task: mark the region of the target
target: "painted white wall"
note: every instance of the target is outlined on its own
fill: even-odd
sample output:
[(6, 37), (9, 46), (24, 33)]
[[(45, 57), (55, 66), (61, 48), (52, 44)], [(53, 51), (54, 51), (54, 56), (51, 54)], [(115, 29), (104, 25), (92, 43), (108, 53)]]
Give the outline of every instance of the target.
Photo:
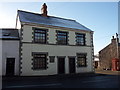
[[(20, 75), (48, 75), (57, 74), (57, 60), (57, 56), (66, 56), (65, 61), (65, 69), (66, 73), (69, 73), (69, 67), (68, 56), (76, 56), (76, 53), (87, 53), (87, 67), (81, 67), (77, 68), (76, 66), (76, 73), (85, 72), (92, 72), (92, 68), (90, 67), (93, 67), (91, 63), (92, 62), (91, 57), (91, 49), (90, 47), (86, 47), (72, 46), (67, 46), (51, 45), (47, 45), (31, 44), (23, 44), (23, 49), (22, 54), (23, 52), (22, 61), (22, 74)], [(56, 57), (55, 60), (55, 62), (53, 63), (48, 63), (48, 68), (47, 70), (34, 70), (34, 71), (30, 68), (32, 68), (32, 58), (34, 58), (30, 55), (32, 55), (32, 52), (48, 52), (48, 56), (54, 56)], [(49, 62), (49, 57), (48, 58), (48, 62)], [(76, 62), (77, 64), (77, 59)]]
[(2, 40), (0, 40), (0, 76), (2, 76)]
[(2, 90), (2, 40), (0, 40), (0, 89)]
[[(69, 30), (56, 29), (52, 28), (40, 27), (36, 26), (39, 28), (43, 28), (48, 29), (48, 34), (49, 39), (48, 40), (49, 44), (56, 44), (56, 30), (64, 31), (68, 31), (69, 32), (68, 36), (69, 34), (69, 43), (70, 45), (74, 45), (74, 46), (62, 45), (53, 45), (37, 44), (32, 44), (32, 31), (33, 33), (32, 27), (36, 27), (34, 26), (24, 25), (23, 28), (23, 38), (22, 42), (29, 42), (27, 43), (23, 43), (22, 48), (22, 57), (21, 55), (22, 59), (22, 67), (21, 71), (22, 71), (21, 75), (24, 76), (42, 75), (50, 75), (57, 74), (57, 56), (66, 56), (65, 61), (65, 72), (66, 74), (69, 73), (69, 63), (68, 56), (76, 56), (76, 53), (87, 53), (87, 67), (78, 67), (76, 66), (76, 73), (89, 72), (93, 72), (93, 63), (92, 65), (93, 59), (92, 54), (93, 50), (92, 52), (91, 40), (91, 36), (90, 32), (76, 31), (77, 32), (81, 33), (85, 33), (86, 35), (86, 45), (88, 46), (75, 46), (75, 36), (75, 31)], [(48, 66), (47, 64), (48, 68), (45, 70), (34, 70), (30, 69), (32, 68), (32, 52), (48, 52)], [(55, 56), (55, 62), (53, 63), (49, 63), (49, 56)], [(77, 57), (76, 59), (76, 63), (77, 65)]]
[(75, 45), (75, 33), (73, 31), (69, 31), (69, 35), (68, 33), (69, 39), (69, 44), (71, 45)]
[(19, 41), (17, 40), (3, 40), (2, 43), (2, 75), (6, 75), (6, 62), (7, 58), (15, 58), (15, 75), (19, 75)]
[(26, 25), (26, 26), (23, 27), (23, 40), (21, 41), (26, 42), (32, 42), (32, 30), (33, 32), (32, 27), (30, 27)]
[[(43, 29), (48, 29), (48, 35), (49, 39), (48, 40), (50, 44), (56, 44), (56, 30), (65, 31), (69, 32), (68, 37), (69, 35), (69, 42), (67, 42), (71, 45), (75, 45), (76, 44), (75, 39), (76, 41), (75, 37), (75, 31), (69, 30), (65, 29), (67, 30), (58, 29), (50, 28), (42, 27), (34, 26), (24, 25), (23, 28), (23, 38), (22, 42), (32, 42), (33, 38), (32, 40), (32, 34), (33, 32), (32, 27), (42, 28)], [(90, 32), (79, 31), (77, 30), (76, 32), (81, 33), (87, 34), (86, 35), (86, 45), (91, 45), (91, 36)]]
[[(2, 90), (2, 40), (0, 40), (0, 89)], [(0, 36), (1, 38), (1, 33)]]
[(49, 36), (48, 42), (51, 44), (56, 44), (56, 34), (55, 30), (50, 28), (48, 32), (48, 36)]

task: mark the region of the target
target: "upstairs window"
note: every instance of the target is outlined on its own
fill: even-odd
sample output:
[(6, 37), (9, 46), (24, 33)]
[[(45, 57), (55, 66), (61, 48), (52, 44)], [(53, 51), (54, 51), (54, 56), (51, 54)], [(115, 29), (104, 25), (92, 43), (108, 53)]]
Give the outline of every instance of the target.
[(76, 45), (86, 46), (85, 45), (85, 34), (77, 33), (76, 34)]
[(10, 36), (10, 33), (4, 33), (3, 36)]
[(42, 29), (39, 29), (35, 28), (34, 31), (34, 42), (36, 43), (40, 43), (45, 44), (46, 42), (46, 30)]
[(86, 58), (87, 54), (77, 54), (77, 66), (80, 67), (86, 67), (87, 66), (86, 63)]
[(57, 34), (57, 44), (63, 45), (67, 45), (68, 43), (68, 33), (66, 32), (58, 31)]

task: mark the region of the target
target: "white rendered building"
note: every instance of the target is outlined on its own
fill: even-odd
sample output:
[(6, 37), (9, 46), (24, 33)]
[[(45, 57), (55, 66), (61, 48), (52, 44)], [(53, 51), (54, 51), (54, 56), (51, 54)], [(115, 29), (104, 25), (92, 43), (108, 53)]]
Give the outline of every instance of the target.
[(14, 76), (12, 75), (19, 75), (19, 64), (20, 66), (19, 61), (19, 34), (17, 29), (12, 29), (8, 28), (4, 29), (6, 28), (2, 29), (0, 29), (0, 40), (1, 44), (0, 42), (1, 45), (0, 45), (2, 49), (2, 53), (1, 53), (2, 55), (0, 57), (2, 59), (0, 59), (2, 63), (2, 74), (3, 76), (7, 75), (11, 76), (10, 75)]
[(93, 48), (93, 31), (92, 31), (74, 20), (61, 18), (60, 17), (48, 16), (47, 13), (47, 7), (45, 3), (42, 8), (42, 12), (41, 14), (35, 13), (19, 10), (18, 11), (16, 27), (21, 26), (19, 33), (20, 33), (20, 75), (23, 76), (30, 76), (49, 75), (61, 74), (80, 73), (89, 73), (94, 72), (93, 59), (94, 59)]

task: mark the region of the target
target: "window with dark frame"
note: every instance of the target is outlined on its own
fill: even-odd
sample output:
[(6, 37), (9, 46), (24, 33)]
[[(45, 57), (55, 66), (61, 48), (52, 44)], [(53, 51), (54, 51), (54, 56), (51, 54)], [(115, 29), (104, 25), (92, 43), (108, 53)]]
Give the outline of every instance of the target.
[(34, 42), (36, 43), (40, 43), (45, 44), (46, 42), (46, 30), (42, 29), (35, 28), (34, 31)]
[(49, 56), (50, 60), (50, 63), (54, 63), (55, 59), (55, 56)]
[(86, 62), (86, 58), (87, 54), (77, 54), (77, 66), (80, 67), (86, 67), (87, 66)]
[(57, 44), (63, 45), (67, 45), (68, 43), (68, 32), (58, 31), (57, 34)]
[(46, 69), (46, 64), (47, 66), (46, 59), (46, 54), (34, 54), (33, 57), (33, 68), (34, 70), (41, 69)]
[(77, 33), (76, 34), (76, 45), (86, 46), (85, 45), (85, 34)]

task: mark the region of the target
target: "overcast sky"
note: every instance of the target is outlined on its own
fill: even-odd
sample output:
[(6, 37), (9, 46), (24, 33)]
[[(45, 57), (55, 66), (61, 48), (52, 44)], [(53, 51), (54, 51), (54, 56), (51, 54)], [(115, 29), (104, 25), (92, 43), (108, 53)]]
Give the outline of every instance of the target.
[[(113, 35), (118, 32), (118, 2), (46, 2), (46, 3), (48, 7), (48, 15), (53, 16), (59, 17), (76, 20), (78, 22), (82, 24), (88, 28), (94, 31), (94, 46), (95, 54), (97, 54), (99, 50), (100, 50), (110, 43)], [(41, 7), (44, 2), (3, 2), (5, 3), (0, 3), (0, 28), (14, 28), (15, 26), (16, 20), (17, 10), (21, 10), (33, 12), (37, 13), (41, 13), (40, 11)]]

